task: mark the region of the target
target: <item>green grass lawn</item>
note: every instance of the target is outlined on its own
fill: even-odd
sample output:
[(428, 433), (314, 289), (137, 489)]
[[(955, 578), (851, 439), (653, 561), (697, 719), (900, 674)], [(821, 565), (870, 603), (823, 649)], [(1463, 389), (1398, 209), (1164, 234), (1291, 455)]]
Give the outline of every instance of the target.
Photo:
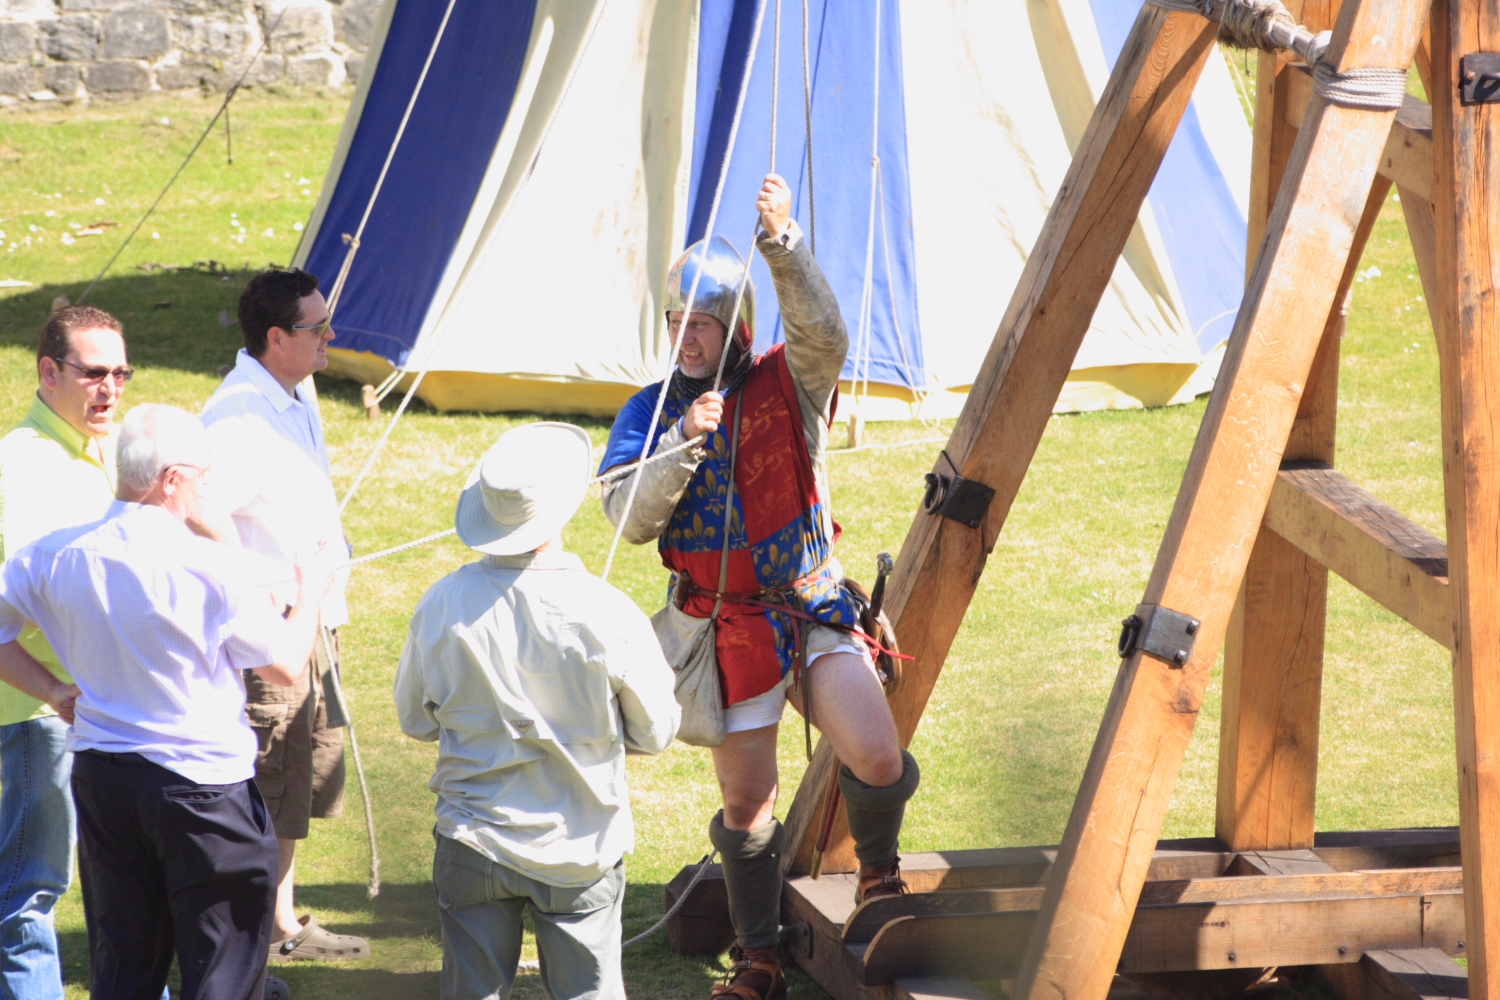
[[(1115, 672), (1118, 622), (1139, 600), (1204, 409), (1204, 400), (1170, 409), (1061, 416), (1052, 419), (912, 745), (925, 771), (902, 841), (906, 851), (1052, 843), (1059, 839)], [(226, 163), (222, 138), (211, 139), (91, 299), (124, 319), (137, 374), (125, 404), (159, 400), (197, 409), (240, 344), (215, 318), (233, 306), (250, 268), (288, 261), (317, 194), (349, 98), (347, 92), (247, 93), (234, 106), (234, 164)], [(358, 792), (352, 786), (344, 818), (317, 824), (299, 859), (299, 901), (329, 925), (370, 936), (375, 954), (357, 963), (281, 967), (298, 998), (377, 1000), (436, 996), (441, 956), (430, 888), (432, 747), (400, 735), (389, 694), (410, 611), (426, 586), (471, 557), (452, 538), (358, 571), (351, 584), (352, 623), (343, 633), (348, 690), (375, 802), (385, 885), (378, 900), (365, 899), (367, 851)], [(0, 425), (18, 421), (32, 397), (34, 339), (55, 295), (77, 298), (151, 201), (217, 106), (213, 99), (173, 98), (87, 108), (18, 108), (0, 112), (0, 279), (32, 284), (0, 289)], [(1450, 669), (1446, 652), (1336, 579), (1330, 593), (1318, 825), (1325, 830), (1456, 823)], [(1349, 475), (1442, 536), (1436, 355), (1398, 204), (1388, 203), (1364, 263), (1370, 277), (1356, 284), (1340, 391), (1339, 464)], [(502, 431), (537, 415), (439, 414), (418, 405), (404, 420), (345, 518), (357, 552), (366, 553), (449, 527), (456, 493), (472, 464)], [(629, 762), (639, 841), (631, 859), (625, 934), (636, 934), (660, 916), (663, 883), (707, 850), (705, 827), (718, 795), (707, 752), (679, 745), (659, 757)], [(846, 569), (868, 579), (876, 552), (899, 550), (939, 446), (924, 445), (835, 456), (832, 477)], [(1211, 687), (1163, 836), (1212, 834), (1219, 691)], [(632, 996), (705, 997), (719, 964), (674, 957), (660, 936), (626, 954), (626, 977)], [(382, 429), (365, 418), (352, 383), (318, 380), (336, 483), (347, 488)], [(652, 549), (627, 549), (611, 579), (650, 611), (660, 604), (664, 577)], [(70, 999), (86, 996), (86, 944), (77, 890), (59, 908)], [(596, 571), (602, 568), (611, 533), (592, 500), (570, 526), (566, 542)], [(800, 728), (789, 714), (781, 742), (786, 803), (803, 769)], [(867, 432), (875, 444), (931, 437), (947, 428), (881, 423)], [(609, 422), (572, 417), (602, 444)], [(814, 983), (795, 977), (798, 998), (824, 996)], [(542, 997), (536, 976), (528, 976), (516, 995)], [(104, 223), (104, 235), (62, 237)], [(997, 318), (1008, 290), (995, 289)]]

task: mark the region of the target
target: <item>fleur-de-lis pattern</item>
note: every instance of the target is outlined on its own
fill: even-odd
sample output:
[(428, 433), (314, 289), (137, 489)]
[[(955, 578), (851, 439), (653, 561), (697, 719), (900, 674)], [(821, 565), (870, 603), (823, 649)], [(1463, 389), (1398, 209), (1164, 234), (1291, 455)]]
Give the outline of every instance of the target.
[[(730, 552), (726, 592), (751, 593), (768, 588), (791, 588), (802, 610), (823, 622), (852, 625), (858, 621), (858, 606), (838, 584), (838, 567), (832, 563), (808, 579), (832, 554), (835, 530), (825, 497), (820, 497), (802, 434), (801, 415), (782, 351), (778, 346), (759, 359), (740, 391), (740, 428), (734, 498), (729, 523)], [(718, 589), (729, 471), (730, 429), (727, 421), (705, 442), (706, 453), (658, 542), (664, 565), (675, 571), (685, 571), (701, 588)], [(717, 648), (729, 704), (769, 690), (791, 666), (797, 648), (791, 617), (751, 605), (728, 603), (721, 609)], [(653, 436), (657, 439), (682, 417), (691, 401), (670, 391)], [(713, 600), (695, 595), (685, 610), (702, 618), (712, 613)], [(726, 416), (734, 412), (735, 398), (726, 402)], [(654, 397), (659, 387), (646, 390)]]

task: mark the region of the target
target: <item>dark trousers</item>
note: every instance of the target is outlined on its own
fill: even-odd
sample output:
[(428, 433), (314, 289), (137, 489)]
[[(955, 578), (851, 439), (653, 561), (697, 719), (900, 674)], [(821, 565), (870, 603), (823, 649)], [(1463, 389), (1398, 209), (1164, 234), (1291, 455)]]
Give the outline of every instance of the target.
[(182, 972), (182, 1000), (261, 1000), (278, 872), (277, 842), (264, 805), (252, 779), (229, 785), (199, 785), (137, 755), (85, 751), (75, 755), (72, 784), (78, 817), (79, 864), (90, 950), (92, 1000), (160, 1000), (174, 953)]

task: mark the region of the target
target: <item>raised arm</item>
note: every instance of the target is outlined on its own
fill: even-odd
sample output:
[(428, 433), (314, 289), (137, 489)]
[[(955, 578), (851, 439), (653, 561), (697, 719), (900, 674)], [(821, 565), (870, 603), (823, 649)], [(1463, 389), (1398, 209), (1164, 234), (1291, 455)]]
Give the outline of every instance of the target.
[(827, 421), (832, 396), (848, 351), (848, 334), (835, 296), (795, 220), (790, 217), (791, 192), (782, 178), (772, 173), (767, 176), (757, 202), (763, 228), (756, 243), (771, 272), (782, 317), (788, 366), (798, 389), (805, 416), (816, 414)]

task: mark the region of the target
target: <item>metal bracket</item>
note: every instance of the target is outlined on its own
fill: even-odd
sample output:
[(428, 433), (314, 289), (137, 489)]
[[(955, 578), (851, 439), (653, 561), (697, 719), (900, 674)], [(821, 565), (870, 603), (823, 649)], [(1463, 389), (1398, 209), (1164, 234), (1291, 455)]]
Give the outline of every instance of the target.
[(1201, 624), (1198, 619), (1157, 605), (1142, 604), (1137, 606), (1135, 613), (1122, 621), (1122, 630), (1118, 644), (1119, 655), (1123, 658), (1129, 657), (1138, 649), (1164, 660), (1179, 668), (1185, 665), (1192, 655), (1196, 635)]
[(975, 529), (981, 525), (996, 491), (992, 488), (976, 481), (966, 479), (958, 474), (957, 468), (944, 450), (940, 455), (954, 472), (950, 477), (932, 471), (925, 475), (926, 489), (923, 500), (923, 510), (930, 515), (939, 514)]
[(1500, 103), (1500, 53), (1470, 53), (1461, 57), (1461, 104), (1466, 105)]

